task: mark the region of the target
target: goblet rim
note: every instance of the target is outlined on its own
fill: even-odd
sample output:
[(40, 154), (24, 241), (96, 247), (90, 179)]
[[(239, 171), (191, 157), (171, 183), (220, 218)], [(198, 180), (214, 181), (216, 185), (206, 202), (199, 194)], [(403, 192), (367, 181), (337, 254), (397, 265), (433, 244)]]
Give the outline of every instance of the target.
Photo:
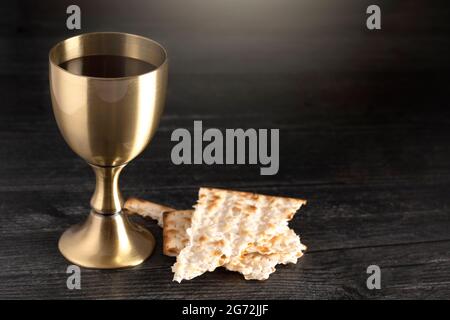
[[(92, 32), (84, 33), (71, 37), (67, 38), (56, 43), (50, 50), (48, 56), (50, 63), (59, 70), (63, 72), (72, 76), (82, 78), (95, 80), (100, 81), (115, 81), (135, 79), (141, 77), (158, 72), (160, 70), (168, 63), (168, 55), (167, 51), (163, 45), (156, 41), (152, 39), (143, 36), (130, 33), (123, 32), (105, 31), (106, 32), (101, 31), (97, 32)], [(156, 68), (148, 72), (136, 75), (119, 77), (100, 77), (81, 75), (70, 72), (61, 66), (52, 59), (52, 54), (55, 49), (60, 45), (71, 40), (95, 34), (112, 34), (129, 36), (142, 39), (153, 43), (161, 49), (163, 53), (163, 62), (159, 64)]]

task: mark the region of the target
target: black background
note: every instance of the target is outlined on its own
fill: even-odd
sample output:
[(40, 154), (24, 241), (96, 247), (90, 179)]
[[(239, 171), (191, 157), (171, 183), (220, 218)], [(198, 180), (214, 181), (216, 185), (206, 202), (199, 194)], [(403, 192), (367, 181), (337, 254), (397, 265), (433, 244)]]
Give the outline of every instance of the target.
[[(450, 10), (444, 1), (401, 1), (189, 0), (145, 1), (1, 1), (0, 9), (0, 298), (253, 298), (257, 299), (416, 298), (450, 298), (450, 114), (448, 110), (450, 53)], [(158, 132), (149, 147), (124, 170), (121, 179), (123, 193), (180, 208), (189, 208), (194, 204), (199, 186), (211, 186), (304, 198), (310, 202), (290, 223), (310, 249), (297, 265), (280, 266), (270, 279), (264, 282), (244, 281), (239, 274), (218, 270), (181, 284), (173, 283), (170, 268), (174, 260), (161, 254), (161, 231), (153, 222), (143, 222), (157, 237), (158, 245), (152, 257), (142, 265), (130, 270), (103, 271), (82, 269), (82, 290), (67, 290), (67, 263), (57, 250), (57, 239), (67, 227), (83, 220), (89, 209), (89, 201), (94, 185), (93, 172), (66, 145), (56, 127), (49, 98), (47, 54), (52, 45), (67, 37), (89, 31), (117, 31), (141, 34), (161, 42), (168, 50), (170, 58), (170, 78), (166, 108)], [(258, 166), (175, 166), (170, 162), (171, 132), (178, 127), (192, 128), (194, 120), (202, 120), (204, 127), (231, 128), (280, 128), (280, 172), (275, 176), (260, 176)], [(77, 3), (82, 9), (82, 30), (66, 30), (66, 6)], [(382, 30), (370, 31), (366, 28), (366, 7), (377, 3), (382, 9)], [(372, 264), (380, 265), (382, 272), (382, 290), (369, 291), (366, 286), (366, 268)]]

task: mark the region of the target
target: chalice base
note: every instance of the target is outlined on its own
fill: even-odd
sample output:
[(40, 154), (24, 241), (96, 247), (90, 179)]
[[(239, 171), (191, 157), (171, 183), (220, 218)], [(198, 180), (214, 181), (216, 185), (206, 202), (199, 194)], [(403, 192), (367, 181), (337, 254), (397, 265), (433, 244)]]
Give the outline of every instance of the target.
[(110, 215), (99, 214), (92, 210), (85, 222), (77, 225), (73, 226), (64, 232), (59, 241), (59, 250), (66, 259), (75, 264), (86, 268), (107, 269), (123, 268), (135, 266), (140, 264), (151, 255), (155, 245), (155, 240), (153, 236), (147, 229), (134, 223), (128, 219), (127, 215), (121, 212)]

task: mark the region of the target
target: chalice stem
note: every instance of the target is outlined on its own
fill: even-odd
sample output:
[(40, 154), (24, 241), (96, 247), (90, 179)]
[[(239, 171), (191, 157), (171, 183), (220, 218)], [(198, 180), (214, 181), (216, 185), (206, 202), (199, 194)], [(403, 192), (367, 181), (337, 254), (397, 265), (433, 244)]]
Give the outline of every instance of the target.
[(119, 188), (119, 177), (120, 173), (126, 164), (118, 166), (98, 166), (90, 164), (94, 171), (96, 176), (96, 187), (90, 203), (93, 210), (98, 213), (103, 214), (112, 214), (120, 212), (122, 209), (124, 201)]
[(68, 260), (84, 267), (105, 269), (129, 267), (142, 263), (152, 252), (155, 244), (155, 240), (150, 232), (141, 226), (132, 222), (122, 210), (123, 200), (118, 186), (119, 174), (126, 164), (118, 166), (98, 166), (90, 164), (96, 174), (96, 187), (91, 200), (91, 212), (85, 222), (71, 227), (62, 235), (59, 241), (59, 249)]

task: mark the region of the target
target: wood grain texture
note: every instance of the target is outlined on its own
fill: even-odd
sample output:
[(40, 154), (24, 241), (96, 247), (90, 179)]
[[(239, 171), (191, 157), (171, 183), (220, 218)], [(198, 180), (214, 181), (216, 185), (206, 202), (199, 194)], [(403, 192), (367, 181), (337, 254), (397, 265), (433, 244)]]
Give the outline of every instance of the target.
[[(182, 1), (149, 2), (145, 5), (135, 0), (125, 3), (106, 1), (80, 2), (83, 12), (83, 31), (111, 30), (133, 32), (153, 37), (167, 46), (171, 57), (170, 82), (166, 109), (157, 134), (149, 147), (123, 171), (121, 182), (123, 193), (179, 208), (189, 208), (194, 204), (199, 186), (221, 187), (268, 194), (307, 198), (308, 202), (291, 223), (309, 249), (297, 265), (280, 266), (267, 282), (246, 281), (238, 274), (221, 270), (178, 284), (172, 282), (170, 267), (175, 260), (161, 254), (161, 231), (156, 224), (133, 217), (145, 224), (157, 238), (158, 243), (154, 255), (141, 266), (128, 270), (82, 270), (82, 290), (67, 290), (67, 263), (57, 250), (57, 239), (66, 228), (85, 219), (95, 179), (89, 167), (70, 150), (58, 132), (51, 110), (48, 88), (47, 54), (52, 43), (76, 33), (65, 30), (65, 9), (69, 2), (2, 2), (0, 28), (0, 96), (2, 100), (0, 115), (0, 299), (54, 299), (58, 298), (215, 299), (379, 299), (450, 298), (450, 112), (448, 107), (450, 38), (449, 11), (444, 2), (437, 1), (432, 10), (424, 1), (392, 2), (382, 1), (383, 31), (371, 33), (365, 29), (365, 1), (347, 1), (340, 7), (333, 1), (257, 1), (249, 1), (239, 11), (232, 6), (197, 0), (188, 8), (177, 10)], [(192, 130), (194, 120), (203, 120), (203, 127), (232, 128), (280, 128), (280, 172), (275, 176), (260, 176), (258, 166), (174, 166), (170, 160), (170, 133), (181, 126)], [(372, 264), (380, 265), (382, 272), (382, 290), (366, 289), (366, 268)]]

